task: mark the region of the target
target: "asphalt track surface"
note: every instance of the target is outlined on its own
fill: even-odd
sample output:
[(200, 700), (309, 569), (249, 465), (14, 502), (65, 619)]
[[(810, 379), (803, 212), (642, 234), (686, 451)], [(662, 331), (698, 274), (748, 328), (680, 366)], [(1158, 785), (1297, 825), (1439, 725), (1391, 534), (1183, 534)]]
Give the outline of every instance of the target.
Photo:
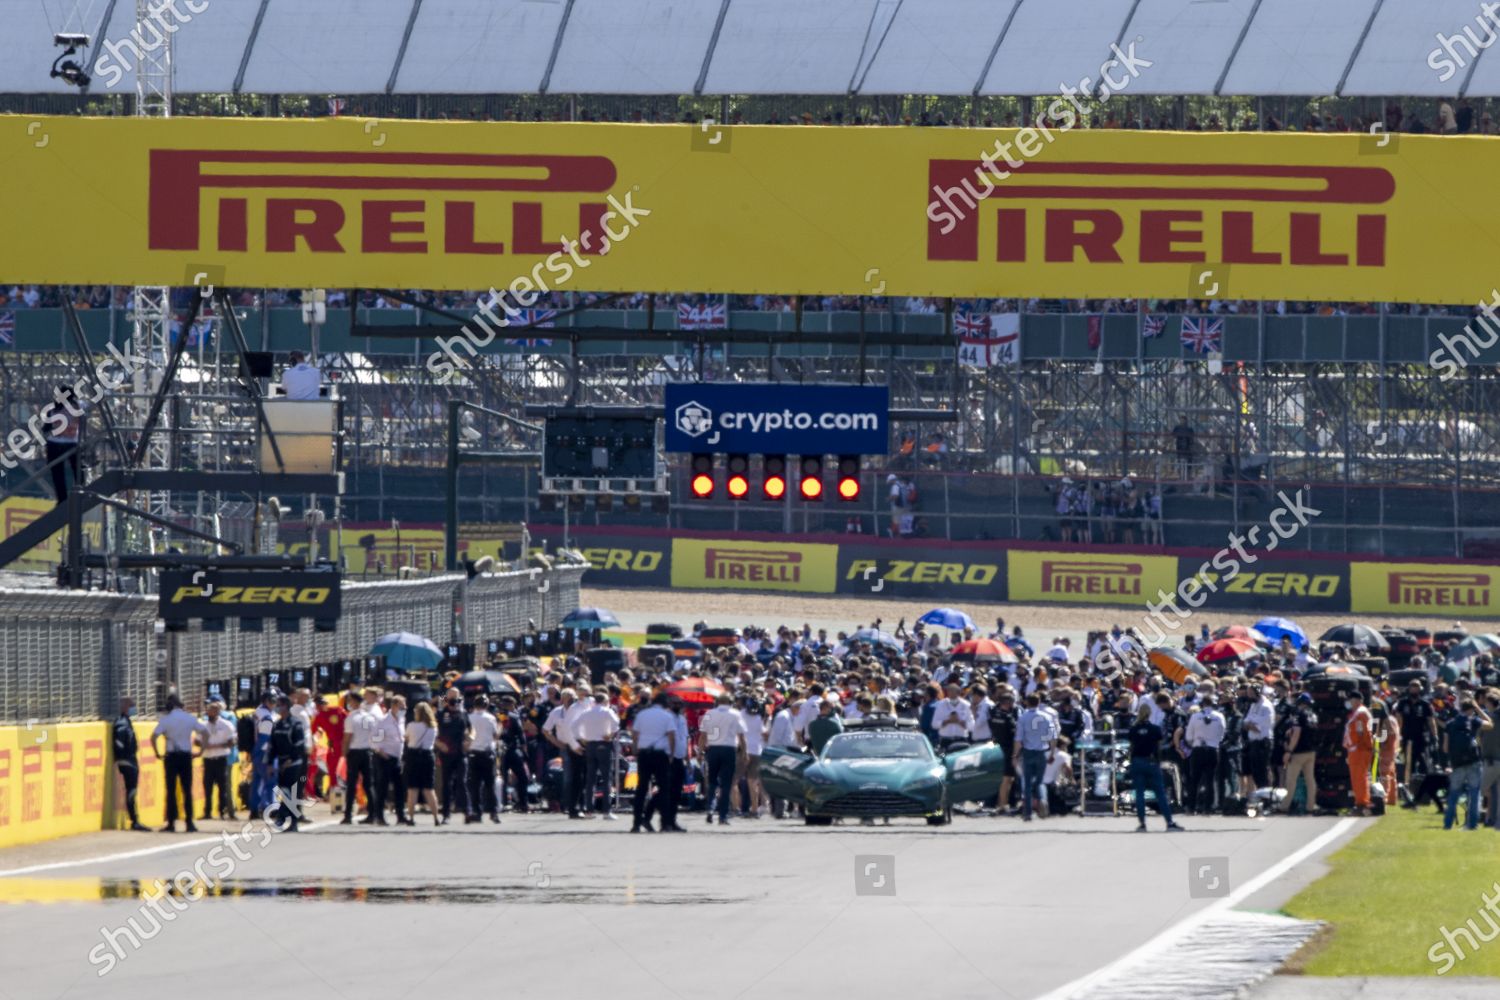
[[(1136, 834), (1133, 817), (1056, 819), (1023, 824), (1018, 819), (960, 816), (947, 828), (900, 819), (887, 826), (815, 828), (769, 818), (710, 828), (697, 813), (683, 814), (688, 834), (629, 834), (629, 819), (571, 821), (554, 815), (506, 816), (503, 825), (433, 827), (425, 815), (414, 830), (336, 826), (318, 806), (315, 830), (245, 839), (230, 871), (214, 895), (157, 904), (175, 917), (165, 924), (142, 908), (141, 883), (169, 879), (221, 843), (229, 824), (203, 824), (201, 836), (109, 833), (0, 854), (0, 1000), (76, 997), (258, 997), (284, 986), (305, 997), (396, 998), (469, 994), (491, 969), (504, 996), (644, 998), (859, 997), (1030, 998), (1051, 994), (1181, 930), (1184, 935), (1235, 886), (1243, 886), (1335, 828), (1335, 819), (1187, 818), (1190, 832)], [(1233, 904), (1246, 910), (1273, 910), (1323, 870), (1317, 859), (1354, 834), (1361, 824), (1347, 822), (1316, 852)], [(141, 931), (161, 930), (137, 948), (121, 936), (125, 957), (101, 977), (104, 934), (133, 918)]]

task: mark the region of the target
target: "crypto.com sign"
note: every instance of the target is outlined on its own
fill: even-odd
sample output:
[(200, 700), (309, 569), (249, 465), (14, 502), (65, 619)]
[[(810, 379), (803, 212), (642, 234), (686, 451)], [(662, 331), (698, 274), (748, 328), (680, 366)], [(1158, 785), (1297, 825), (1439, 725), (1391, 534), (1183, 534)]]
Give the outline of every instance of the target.
[(609, 231), (608, 213), (649, 205), (652, 221), (615, 253), (598, 241), (570, 250), (589, 263), (586, 290), (971, 297), (1136, 297), (1445, 302), (1479, 301), (1495, 288), (1492, 261), (1500, 257), (1500, 199), (1454, 199), (1453, 192), (1486, 191), (1500, 164), (1500, 138), (1070, 130), (1002, 177), (979, 157), (1002, 140), (1028, 150), (1038, 130), (718, 127), (726, 141), (703, 143), (695, 126), (362, 120), (120, 119), (0, 115), (0, 149), (8, 182), (0, 188), (0, 273), (19, 283), (179, 285), (204, 272), (241, 286), (472, 289), (506, 286), (585, 234)]

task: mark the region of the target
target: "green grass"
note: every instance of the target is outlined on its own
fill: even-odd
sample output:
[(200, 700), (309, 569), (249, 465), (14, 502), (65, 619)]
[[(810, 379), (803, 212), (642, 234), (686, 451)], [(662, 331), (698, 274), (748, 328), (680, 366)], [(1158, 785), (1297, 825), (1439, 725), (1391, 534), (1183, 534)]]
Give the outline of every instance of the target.
[[(1483, 894), (1495, 895), (1494, 885), (1500, 878), (1500, 835), (1491, 829), (1442, 831), (1441, 817), (1430, 806), (1417, 811), (1395, 809), (1330, 858), (1332, 871), (1290, 901), (1284, 911), (1296, 918), (1326, 920), (1333, 930), (1299, 963), (1304, 974), (1323, 976), (1385, 975), (1392, 976), (1432, 976), (1449, 963), (1428, 959), (1429, 950), (1442, 941), (1441, 928), (1465, 927), (1470, 917), (1487, 934), (1491, 927), (1480, 914)], [(1500, 937), (1471, 950), (1462, 943), (1467, 958), (1453, 966), (1449, 975), (1500, 977)]]

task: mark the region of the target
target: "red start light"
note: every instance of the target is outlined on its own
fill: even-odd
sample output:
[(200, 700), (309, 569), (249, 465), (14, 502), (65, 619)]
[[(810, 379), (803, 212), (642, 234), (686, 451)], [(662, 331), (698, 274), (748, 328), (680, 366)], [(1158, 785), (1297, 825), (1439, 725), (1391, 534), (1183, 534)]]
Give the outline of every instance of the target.
[(786, 487), (786, 482), (784, 478), (780, 476), (770, 476), (765, 481), (763, 485), (763, 490), (765, 497), (772, 500), (776, 500), (781, 498), (785, 495)]
[(727, 481), (726, 489), (730, 496), (737, 499), (743, 498), (749, 493), (749, 483), (746, 477), (739, 475), (733, 475)]
[(695, 497), (702, 498), (706, 498), (711, 496), (713, 492), (714, 484), (713, 478), (706, 474), (699, 474), (694, 476), (691, 482), (691, 489)]
[(821, 497), (823, 492), (823, 484), (821, 480), (816, 478), (805, 478), (801, 480), (800, 488), (802, 495), (805, 499), (817, 499)]
[(860, 491), (860, 484), (858, 478), (843, 478), (839, 481), (838, 490), (841, 499), (848, 501), (852, 501), (858, 498)]

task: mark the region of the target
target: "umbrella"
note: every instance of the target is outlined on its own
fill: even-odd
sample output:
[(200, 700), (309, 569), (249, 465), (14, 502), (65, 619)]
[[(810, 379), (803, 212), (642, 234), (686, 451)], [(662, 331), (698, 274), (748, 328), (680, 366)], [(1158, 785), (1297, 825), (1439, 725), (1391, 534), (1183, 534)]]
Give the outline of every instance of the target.
[(618, 628), (621, 622), (607, 609), (591, 608), (580, 608), (571, 613), (562, 621), (561, 626), (567, 628), (600, 629), (609, 628)]
[(1148, 661), (1169, 680), (1176, 684), (1182, 684), (1191, 678), (1208, 676), (1208, 671), (1185, 650), (1180, 648), (1157, 646), (1148, 651)]
[(386, 634), (378, 639), (370, 651), (370, 655), (383, 655), (387, 666), (403, 670), (423, 669), (432, 670), (443, 660), (443, 653), (436, 644), (422, 636), (406, 632)]
[(921, 623), (953, 630), (971, 629), (975, 627), (973, 620), (964, 612), (950, 608), (937, 608), (921, 616), (918, 620)]
[(971, 657), (977, 660), (996, 660), (1009, 663), (1017, 662), (1016, 654), (1005, 643), (985, 638), (980, 638), (959, 643), (952, 648), (951, 653), (956, 658), (966, 658)]
[(1214, 633), (1214, 638), (1218, 639), (1235, 638), (1245, 639), (1263, 646), (1269, 647), (1273, 644), (1269, 637), (1256, 628), (1237, 624), (1224, 627)]
[(1295, 649), (1306, 649), (1307, 643), (1306, 634), (1298, 624), (1288, 619), (1275, 617), (1268, 617), (1256, 622), (1254, 627), (1275, 644), (1279, 644), (1282, 638), (1288, 638)]
[(1256, 643), (1248, 639), (1238, 638), (1226, 638), (1213, 641), (1205, 645), (1198, 651), (1197, 658), (1200, 663), (1214, 663), (1232, 660), (1247, 660), (1259, 654), (1260, 650)]
[(1319, 641), (1338, 643), (1348, 646), (1361, 645), (1375, 652), (1388, 652), (1390, 648), (1387, 640), (1371, 627), (1361, 624), (1350, 623), (1332, 627), (1321, 635)]
[(1447, 652), (1447, 660), (1456, 661), (1471, 659), (1484, 653), (1500, 650), (1500, 636), (1492, 634), (1472, 635), (1451, 646)]
[(663, 690), (667, 693), (679, 697), (685, 702), (691, 704), (710, 705), (714, 704), (718, 696), (724, 694), (725, 690), (719, 682), (709, 678), (689, 677), (671, 683)]
[(863, 642), (875, 646), (882, 646), (893, 649), (899, 652), (903, 648), (900, 642), (888, 633), (872, 628), (866, 628), (855, 631), (850, 637), (850, 642)]

